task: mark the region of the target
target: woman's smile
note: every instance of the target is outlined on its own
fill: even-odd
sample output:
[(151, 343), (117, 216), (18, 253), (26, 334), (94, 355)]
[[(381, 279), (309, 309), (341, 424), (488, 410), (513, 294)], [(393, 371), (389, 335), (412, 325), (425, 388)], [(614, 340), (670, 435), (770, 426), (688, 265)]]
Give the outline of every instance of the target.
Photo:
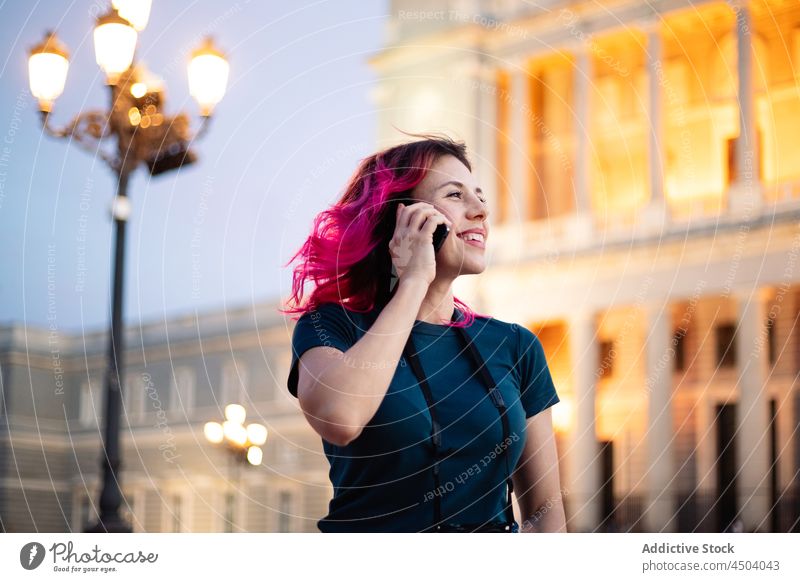
[(479, 248), (485, 249), (485, 232), (481, 229), (471, 229), (466, 231), (461, 232), (457, 236), (463, 240), (465, 244)]

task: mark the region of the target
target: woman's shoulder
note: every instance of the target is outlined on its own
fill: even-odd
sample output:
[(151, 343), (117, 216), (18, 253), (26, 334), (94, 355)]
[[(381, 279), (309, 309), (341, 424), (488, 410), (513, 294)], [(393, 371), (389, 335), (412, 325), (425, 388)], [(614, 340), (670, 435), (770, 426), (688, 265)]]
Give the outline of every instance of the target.
[(475, 323), (484, 328), (513, 333), (517, 333), (517, 329), (519, 324), (502, 320), (490, 315), (475, 314)]
[(358, 313), (355, 309), (349, 307), (342, 303), (333, 301), (324, 301), (326, 302), (321, 302), (314, 305), (308, 306), (306, 313), (307, 314), (318, 312), (347, 312)]
[(490, 316), (476, 314), (475, 319), (480, 328), (500, 335), (523, 346), (526, 346), (539, 341), (535, 333), (522, 324), (503, 320)]
[(355, 325), (360, 325), (364, 320), (372, 315), (372, 310), (367, 312), (354, 309), (338, 302), (329, 301), (320, 303), (308, 309), (298, 320), (308, 320), (312, 322), (316, 322), (320, 320), (334, 320)]
[(330, 344), (344, 351), (355, 343), (369, 327), (364, 320), (364, 313), (351, 309), (341, 303), (333, 302), (322, 302), (308, 308), (297, 321), (292, 333), (292, 341), (295, 346), (308, 347), (319, 344), (328, 345)]

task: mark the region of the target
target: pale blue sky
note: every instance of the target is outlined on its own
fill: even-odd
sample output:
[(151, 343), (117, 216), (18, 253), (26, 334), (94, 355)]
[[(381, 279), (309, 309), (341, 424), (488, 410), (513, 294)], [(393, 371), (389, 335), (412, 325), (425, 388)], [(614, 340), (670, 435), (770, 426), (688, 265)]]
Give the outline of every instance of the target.
[[(154, 0), (150, 23), (140, 36), (137, 57), (166, 82), (168, 114), (187, 110), (196, 120), (197, 106), (188, 94), (185, 59), (209, 29), (232, 63), (227, 95), (217, 110), (208, 136), (194, 146), (199, 163), (152, 179), (140, 168), (128, 188), (134, 210), (127, 231), (125, 317), (128, 325), (193, 312), (273, 300), (287, 293), (291, 272), (281, 267), (306, 236), (313, 215), (334, 199), (360, 159), (376, 148), (376, 113), (368, 97), (376, 79), (366, 60), (382, 46), (388, 7), (386, 0), (256, 1), (231, 2)], [(46, 327), (51, 316), (60, 331), (104, 329), (109, 322), (112, 226), (108, 211), (114, 192), (113, 174), (98, 160), (74, 145), (41, 134), (37, 106), (28, 89), (27, 52), (52, 27), (71, 51), (71, 65), (64, 94), (56, 103), (52, 117), (56, 125), (64, 125), (79, 110), (105, 106), (109, 94), (94, 58), (92, 38), (93, 14), (111, 2), (0, 1), (0, 181), (0, 324), (17, 322)]]

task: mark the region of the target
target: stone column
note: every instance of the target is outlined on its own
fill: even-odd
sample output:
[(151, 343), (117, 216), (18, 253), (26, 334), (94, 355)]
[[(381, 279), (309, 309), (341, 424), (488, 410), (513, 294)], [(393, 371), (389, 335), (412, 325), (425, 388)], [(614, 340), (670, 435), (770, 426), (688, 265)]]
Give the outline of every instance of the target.
[(642, 25), (647, 35), (647, 45), (646, 49), (648, 94), (647, 121), (648, 149), (648, 172), (650, 191), (650, 200), (644, 210), (643, 219), (648, 227), (660, 230), (665, 227), (669, 217), (669, 211), (664, 192), (664, 151), (666, 147), (664, 136), (664, 123), (663, 94), (661, 86), (661, 78), (663, 78), (662, 43), (659, 20), (657, 17), (644, 21)]
[(591, 177), (591, 154), (590, 131), (591, 126), (590, 111), (590, 94), (592, 71), (591, 60), (586, 43), (580, 43), (573, 46), (574, 56), (573, 87), (575, 117), (573, 127), (575, 144), (574, 165), (575, 203), (575, 213), (569, 227), (570, 236), (578, 243), (586, 243), (591, 239), (593, 232), (592, 212), (590, 199)]
[(759, 174), (758, 143), (753, 76), (752, 53), (752, 24), (748, 0), (737, 0), (733, 5), (736, 19), (738, 95), (740, 133), (736, 140), (735, 154), (737, 173), (735, 182), (731, 186), (729, 194), (729, 211), (736, 214), (750, 214), (757, 212), (762, 203), (762, 195)]
[(579, 532), (595, 531), (600, 521), (601, 487), (601, 475), (600, 454), (595, 427), (595, 391), (596, 373), (598, 365), (595, 324), (593, 314), (589, 311), (582, 311), (572, 315), (569, 320), (569, 346), (573, 372), (575, 421), (566, 451), (567, 467), (566, 501), (569, 509), (568, 522), (568, 531)]
[(656, 532), (675, 532), (675, 502), (673, 485), (675, 478), (675, 469), (673, 460), (672, 441), (674, 437), (672, 423), (672, 375), (674, 356), (671, 343), (672, 335), (670, 304), (658, 302), (645, 305), (646, 339), (646, 370), (647, 376), (645, 384), (648, 400), (648, 413), (646, 439), (647, 447), (647, 464), (645, 478), (646, 488), (644, 513), (647, 531)]
[(738, 324), (735, 340), (739, 398), (737, 408), (736, 458), (739, 466), (738, 495), (738, 506), (745, 531), (769, 528), (768, 512), (770, 507), (769, 490), (770, 451), (769, 446), (769, 412), (766, 385), (769, 371), (766, 318), (766, 289), (746, 289), (733, 292), (738, 308)]

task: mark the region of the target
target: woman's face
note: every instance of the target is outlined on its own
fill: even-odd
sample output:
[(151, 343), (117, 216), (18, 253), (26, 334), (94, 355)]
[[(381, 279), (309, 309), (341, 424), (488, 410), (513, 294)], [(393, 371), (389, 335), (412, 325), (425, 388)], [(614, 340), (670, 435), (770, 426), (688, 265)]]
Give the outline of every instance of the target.
[(437, 268), (437, 276), (454, 277), (459, 275), (482, 273), (486, 267), (486, 242), (489, 233), (488, 218), (489, 213), (483, 193), (468, 168), (453, 155), (443, 155), (436, 160), (424, 178), (412, 191), (412, 195), (415, 199), (430, 203), (453, 223), (450, 233), (436, 256)]

